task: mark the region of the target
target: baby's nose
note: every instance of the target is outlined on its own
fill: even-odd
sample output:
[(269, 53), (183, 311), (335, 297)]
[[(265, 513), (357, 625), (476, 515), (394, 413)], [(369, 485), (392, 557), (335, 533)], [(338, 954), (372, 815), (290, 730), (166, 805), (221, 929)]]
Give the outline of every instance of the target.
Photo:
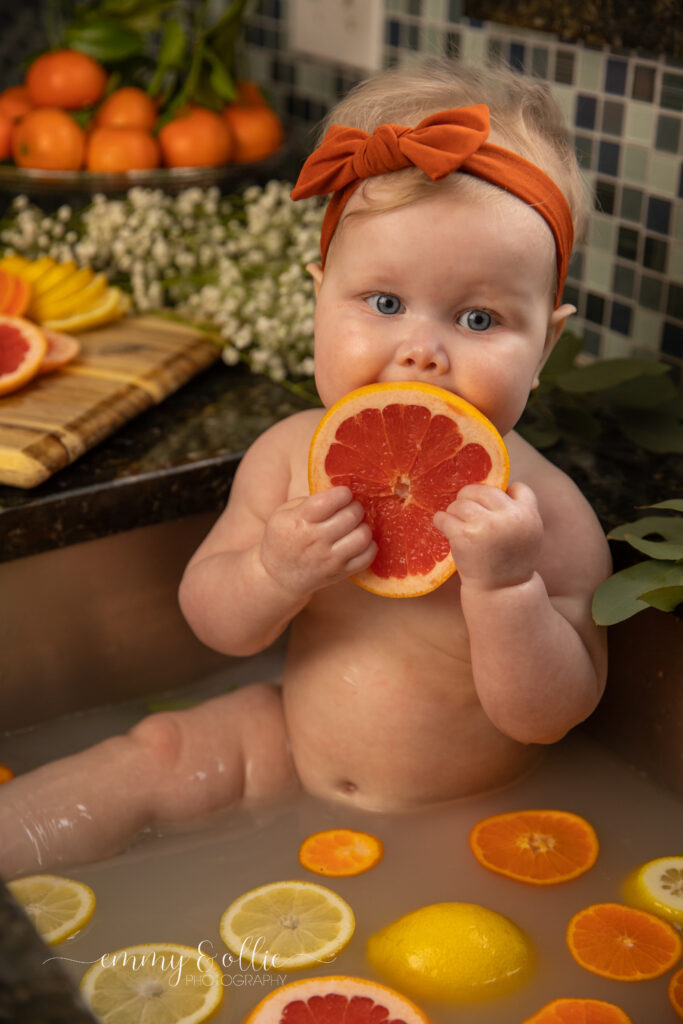
[(436, 375), (445, 373), (451, 367), (446, 350), (437, 339), (426, 336), (419, 336), (406, 341), (399, 346), (395, 356), (397, 364), (406, 369), (411, 369)]

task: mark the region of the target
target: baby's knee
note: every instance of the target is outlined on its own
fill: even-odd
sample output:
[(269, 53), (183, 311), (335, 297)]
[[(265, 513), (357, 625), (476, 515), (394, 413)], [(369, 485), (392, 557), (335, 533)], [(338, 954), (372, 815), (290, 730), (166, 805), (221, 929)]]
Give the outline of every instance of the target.
[(149, 765), (167, 772), (173, 770), (180, 760), (182, 745), (182, 733), (176, 712), (168, 712), (164, 711), (150, 715), (142, 720), (129, 730), (128, 737), (135, 744), (141, 748), (143, 756)]

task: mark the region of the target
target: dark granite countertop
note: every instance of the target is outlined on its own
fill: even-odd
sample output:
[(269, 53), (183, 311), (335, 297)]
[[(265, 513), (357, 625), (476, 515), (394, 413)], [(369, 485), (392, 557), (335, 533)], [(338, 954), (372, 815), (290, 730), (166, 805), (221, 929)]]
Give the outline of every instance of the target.
[(219, 362), (193, 379), (165, 401), (140, 415), (99, 445), (34, 489), (26, 490), (0, 485), (0, 562), (134, 528), (206, 511), (218, 511), (225, 504), (234, 472), (244, 451), (269, 425), (307, 406), (307, 402), (280, 385), (240, 367), (230, 368)]

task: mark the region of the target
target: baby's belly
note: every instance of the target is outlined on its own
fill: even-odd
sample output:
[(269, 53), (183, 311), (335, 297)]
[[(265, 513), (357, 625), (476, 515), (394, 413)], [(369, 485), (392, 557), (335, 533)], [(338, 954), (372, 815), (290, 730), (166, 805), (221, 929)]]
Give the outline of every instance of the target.
[(538, 748), (517, 743), (500, 733), (485, 715), (477, 699), (468, 663), (443, 652), (421, 650), (414, 634), (401, 643), (394, 636), (392, 645), (384, 645), (381, 660), (376, 653), (379, 646), (351, 640), (347, 634), (343, 643), (334, 643), (331, 638), (306, 636), (293, 634), (285, 672), (283, 696), (285, 718), (292, 755), (301, 783), (307, 791), (322, 798), (340, 800), (371, 810), (407, 810), (499, 787), (525, 772), (538, 757)]

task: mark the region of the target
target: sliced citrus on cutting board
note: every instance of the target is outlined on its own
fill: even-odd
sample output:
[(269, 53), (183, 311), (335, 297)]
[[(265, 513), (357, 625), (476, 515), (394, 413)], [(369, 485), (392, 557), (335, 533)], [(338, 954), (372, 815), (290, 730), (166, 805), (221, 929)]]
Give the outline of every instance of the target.
[(349, 905), (333, 891), (316, 883), (299, 881), (282, 881), (261, 886), (242, 895), (227, 908), (220, 921), (220, 936), (232, 954), (246, 957), (255, 967), (276, 970), (296, 970), (328, 963), (349, 943), (355, 928), (355, 918)]
[(588, 998), (559, 998), (548, 1003), (532, 1016), (526, 1019), (522, 1024), (633, 1024), (632, 1019), (619, 1007), (612, 1003)]
[(443, 389), (418, 382), (369, 384), (346, 395), (326, 412), (314, 435), (309, 454), (309, 486), (312, 494), (337, 485), (347, 485), (363, 507), (379, 551), (371, 566), (351, 579), (370, 592), (393, 597), (418, 596), (432, 591), (452, 575), (455, 567), (447, 538), (431, 523), (435, 512), (445, 510), (467, 483), (486, 483), (505, 489), (510, 471), (506, 447), (496, 428), (471, 404)]
[(370, 937), (367, 944), (367, 956), (372, 966), (391, 984), (415, 998), (442, 1001), (470, 1001), (509, 992), (527, 979), (534, 961), (534, 952), (530, 940), (515, 923), (493, 910), (472, 903), (452, 902), (426, 906), (406, 914)]
[(673, 974), (669, 982), (668, 989), (668, 996), (672, 1007), (682, 1021), (683, 1019), (683, 967)]
[(285, 1021), (295, 1024), (430, 1024), (427, 1016), (414, 1004), (404, 996), (386, 986), (361, 978), (342, 976), (330, 976), (298, 980), (281, 987), (270, 993), (245, 1017), (242, 1024), (273, 1024)]
[(667, 919), (676, 925), (683, 925), (683, 856), (674, 856), (655, 859), (640, 866), (628, 877), (623, 887), (623, 894), (625, 902)]
[(17, 390), (32, 379), (37, 373), (46, 351), (47, 343), (43, 333), (37, 326), (20, 317), (0, 316), (0, 396)]
[(360, 831), (341, 828), (336, 828), (312, 834), (301, 844), (298, 855), (300, 864), (308, 870), (327, 877), (341, 877), (354, 876), (368, 871), (379, 863), (384, 853), (383, 843), (376, 836)]
[(592, 826), (583, 818), (570, 812), (551, 810), (530, 810), (499, 814), (480, 821), (472, 828), (469, 838), (470, 846), (479, 864), (495, 872), (517, 880), (537, 885), (557, 884), (576, 878), (591, 868), (597, 859), (599, 848), (597, 836)]
[(217, 963), (196, 948), (172, 943), (148, 943), (129, 947), (101, 956), (86, 972), (80, 982), (81, 993), (88, 1006), (103, 1024), (140, 1024), (144, 1022), (159, 1024), (201, 1024), (213, 1017), (221, 1005), (224, 992), (221, 972)]
[(94, 891), (84, 883), (69, 878), (48, 874), (39, 874), (26, 877), (7, 883), (12, 895), (23, 908), (37, 931), (48, 945), (56, 945), (83, 928), (93, 915), (96, 903)]
[(79, 355), (81, 348), (80, 342), (69, 335), (47, 329), (42, 328), (47, 344), (47, 349), (44, 357), (38, 369), (38, 375), (49, 374), (66, 365)]
[(673, 927), (653, 914), (620, 904), (605, 903), (590, 906), (578, 912), (570, 920), (566, 937), (569, 950), (578, 964), (593, 973), (610, 979), (626, 981), (641, 981), (659, 977), (676, 965), (683, 951), (682, 940)]

